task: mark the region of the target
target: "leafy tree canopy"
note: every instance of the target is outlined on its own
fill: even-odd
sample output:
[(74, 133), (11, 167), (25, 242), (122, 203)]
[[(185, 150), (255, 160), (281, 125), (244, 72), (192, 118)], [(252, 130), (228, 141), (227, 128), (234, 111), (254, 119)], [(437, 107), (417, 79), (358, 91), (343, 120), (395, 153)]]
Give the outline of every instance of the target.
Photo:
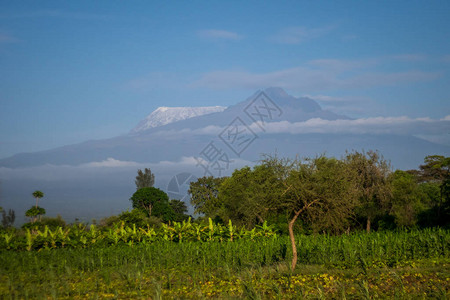
[(148, 216), (152, 216), (161, 217), (165, 221), (169, 221), (175, 219), (175, 214), (172, 208), (170, 207), (168, 195), (163, 191), (157, 188), (153, 187), (145, 187), (138, 190), (134, 193), (130, 199), (132, 203), (133, 208), (141, 209), (147, 212)]
[(191, 199), (191, 203), (194, 207), (195, 213), (199, 214), (203, 214), (207, 217), (215, 218), (218, 215), (222, 205), (218, 198), (220, 184), (224, 181), (225, 178), (215, 178), (211, 176), (207, 177), (203, 177), (197, 179), (199, 180), (190, 183), (190, 187), (188, 191)]

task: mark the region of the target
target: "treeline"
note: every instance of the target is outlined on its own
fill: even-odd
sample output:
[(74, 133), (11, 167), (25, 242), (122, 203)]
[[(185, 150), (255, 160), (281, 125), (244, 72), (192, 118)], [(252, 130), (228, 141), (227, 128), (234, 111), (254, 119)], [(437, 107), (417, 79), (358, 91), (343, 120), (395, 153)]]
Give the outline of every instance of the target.
[(416, 170), (393, 170), (380, 153), (374, 151), (362, 152), (348, 152), (342, 159), (321, 156), (303, 159), (289, 159), (266, 155), (254, 168), (246, 167), (234, 171), (230, 177), (203, 177), (191, 183), (189, 191), (195, 212), (223, 223), (231, 222), (250, 228), (266, 221), (277, 226), (280, 231), (296, 230), (305, 233), (320, 232), (341, 233), (353, 230), (391, 229), (409, 227), (421, 227), (448, 226), (450, 222), (450, 157), (434, 155), (426, 157), (423, 164)]
[[(393, 171), (388, 161), (384, 159), (380, 153), (374, 151), (362, 152), (353, 151), (338, 159), (322, 155), (314, 158), (298, 159), (281, 158), (276, 156), (264, 156), (256, 166), (236, 169), (230, 177), (203, 177), (190, 184), (189, 194), (199, 222), (208, 223), (208, 218), (213, 219), (216, 223), (228, 225), (229, 221), (238, 226), (250, 229), (265, 222), (274, 226), (279, 233), (293, 231), (304, 233), (324, 232), (334, 234), (358, 230), (388, 230), (397, 228), (450, 226), (450, 157), (434, 155), (425, 157), (423, 164), (415, 170), (397, 170)], [(128, 226), (147, 227), (147, 225), (159, 227), (164, 223), (185, 221), (190, 217), (186, 205), (183, 201), (169, 198), (165, 192), (154, 187), (155, 176), (150, 169), (139, 170), (135, 180), (136, 190), (130, 199), (133, 209), (92, 223), (105, 227), (111, 227), (115, 224), (124, 223)], [(38, 206), (38, 202), (44, 195), (40, 190), (31, 194), (37, 201), (25, 214), (31, 219), (22, 228), (43, 228), (46, 224), (52, 229), (66, 224), (60, 217), (54, 218), (43, 217), (45, 210)], [(10, 210), (8, 214), (2, 211), (2, 228), (9, 228), (14, 223), (15, 213)]]

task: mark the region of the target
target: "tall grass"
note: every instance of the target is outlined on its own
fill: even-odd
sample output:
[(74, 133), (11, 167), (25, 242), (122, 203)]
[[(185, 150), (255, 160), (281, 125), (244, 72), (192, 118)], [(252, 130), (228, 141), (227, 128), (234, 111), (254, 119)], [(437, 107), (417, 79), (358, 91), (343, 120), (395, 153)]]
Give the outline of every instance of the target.
[[(0, 298), (93, 298), (86, 294), (93, 291), (107, 297), (160, 297), (162, 292), (166, 293), (174, 287), (188, 286), (193, 290), (208, 288), (208, 282), (221, 282), (228, 279), (232, 287), (237, 275), (248, 270), (263, 270), (267, 265), (269, 268), (287, 265), (291, 255), (288, 236), (274, 236), (268, 237), (215, 240), (190, 240), (175, 242), (169, 240), (157, 239), (148, 243), (118, 243), (103, 247), (69, 248), (42, 248), (38, 251), (24, 251), (0, 250)], [(296, 239), (298, 244), (300, 269), (306, 265), (319, 265), (329, 268), (347, 269), (356, 268), (365, 272), (378, 266), (389, 267), (410, 263), (422, 259), (448, 259), (450, 255), (450, 231), (441, 229), (420, 230), (391, 232), (355, 233), (340, 236), (318, 235), (298, 235)], [(250, 277), (241, 280), (240, 289), (250, 295), (255, 291)], [(286, 289), (281, 283), (274, 282), (273, 290)], [(201, 297), (194, 293), (192, 298)], [(287, 272), (288, 268), (280, 267)], [(323, 291), (318, 286), (317, 291)]]

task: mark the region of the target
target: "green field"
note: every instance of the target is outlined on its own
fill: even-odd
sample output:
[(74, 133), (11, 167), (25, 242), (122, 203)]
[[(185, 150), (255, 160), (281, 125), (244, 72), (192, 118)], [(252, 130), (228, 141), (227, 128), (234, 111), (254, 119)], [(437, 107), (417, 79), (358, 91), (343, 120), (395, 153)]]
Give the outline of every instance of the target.
[(348, 299), (389, 298), (430, 298), (445, 299), (450, 297), (450, 231), (441, 229), (363, 233), (336, 236), (322, 235), (297, 235), (296, 239), (299, 252), (299, 263), (293, 273), (289, 268), (291, 253), (288, 236), (256, 234), (243, 233), (232, 241), (228, 238), (208, 238), (208, 231), (204, 231), (204, 239), (168, 240), (161, 234), (151, 242), (132, 242), (118, 239), (118, 243), (81, 245), (51, 248), (51, 242), (29, 250), (0, 250), (0, 299), (82, 299), (115, 298), (190, 299), (215, 298), (234, 299), (238, 298), (261, 299), (275, 298), (282, 299), (317, 299), (321, 298)]

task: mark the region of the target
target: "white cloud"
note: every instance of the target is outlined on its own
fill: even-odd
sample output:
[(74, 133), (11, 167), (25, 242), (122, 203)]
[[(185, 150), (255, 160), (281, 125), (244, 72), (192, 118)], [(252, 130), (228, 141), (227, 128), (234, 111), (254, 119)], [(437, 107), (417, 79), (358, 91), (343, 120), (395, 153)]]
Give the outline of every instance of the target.
[[(302, 134), (314, 133), (335, 134), (343, 134), (347, 133), (354, 134), (392, 134), (422, 136), (429, 135), (438, 136), (450, 133), (450, 115), (440, 119), (432, 119), (428, 117), (418, 118), (412, 118), (404, 116), (398, 117), (375, 117), (352, 119), (326, 120), (318, 118), (314, 118), (301, 122), (291, 122), (287, 121), (273, 122), (267, 122), (264, 126), (265, 131), (263, 132), (258, 124), (254, 123), (249, 126), (256, 134), (275, 134), (279, 133)], [(215, 126), (207, 126), (207, 127), (195, 129), (185, 129), (178, 131), (173, 130), (154, 133), (166, 138), (171, 138), (175, 139), (181, 136), (194, 135), (206, 135), (215, 136), (225, 129), (225, 127)]]
[[(290, 122), (286, 121), (266, 123), (266, 133), (288, 133), (295, 134), (318, 133), (328, 133), (337, 134), (341, 133), (364, 134), (389, 134), (412, 135), (438, 135), (450, 132), (450, 121), (445, 118), (440, 120), (432, 119), (427, 117), (423, 118), (411, 118), (404, 116), (399, 117), (383, 117), (363, 118), (351, 120), (326, 120), (318, 118), (314, 118), (303, 122)], [(252, 123), (251, 128), (256, 130), (258, 126)]]
[(200, 30), (197, 32), (198, 36), (205, 39), (220, 40), (239, 40), (243, 38), (243, 36), (231, 31), (212, 29), (208, 29), (210, 30)]
[(321, 102), (328, 103), (343, 103), (354, 102), (358, 102), (366, 100), (365, 98), (359, 97), (353, 97), (349, 96), (343, 97), (339, 97), (324, 95), (310, 95), (306, 94), (308, 95), (303, 95), (303, 97), (307, 97)]
[(326, 34), (333, 30), (336, 26), (329, 26), (325, 27), (318, 28), (296, 27), (291, 27), (285, 28), (281, 30), (277, 33), (269, 38), (270, 41), (283, 44), (298, 44), (310, 39), (317, 38)]
[(131, 161), (123, 161), (117, 160), (113, 158), (106, 158), (108, 159), (98, 162), (92, 162), (80, 165), (82, 166), (80, 167), (124, 167), (135, 166), (139, 166), (139, 164), (135, 162)]
[[(198, 165), (198, 161), (193, 157), (182, 157), (176, 161), (170, 161), (150, 162), (144, 163), (128, 161), (121, 161), (113, 158), (109, 158), (103, 161), (86, 163), (74, 166), (66, 165), (45, 165), (29, 167), (14, 168), (0, 167), (0, 179), (5, 180), (31, 180), (43, 182), (54, 182), (63, 181), (67, 182), (90, 181), (92, 182), (103, 181), (113, 178), (130, 178), (131, 183), (138, 169), (150, 168), (154, 174), (157, 174), (157, 181), (167, 181), (173, 176), (182, 172), (188, 172), (200, 177), (204, 175), (204, 170)], [(232, 171), (236, 168), (255, 164), (253, 162), (237, 158), (233, 158), (229, 169), (222, 175), (230, 175)]]

